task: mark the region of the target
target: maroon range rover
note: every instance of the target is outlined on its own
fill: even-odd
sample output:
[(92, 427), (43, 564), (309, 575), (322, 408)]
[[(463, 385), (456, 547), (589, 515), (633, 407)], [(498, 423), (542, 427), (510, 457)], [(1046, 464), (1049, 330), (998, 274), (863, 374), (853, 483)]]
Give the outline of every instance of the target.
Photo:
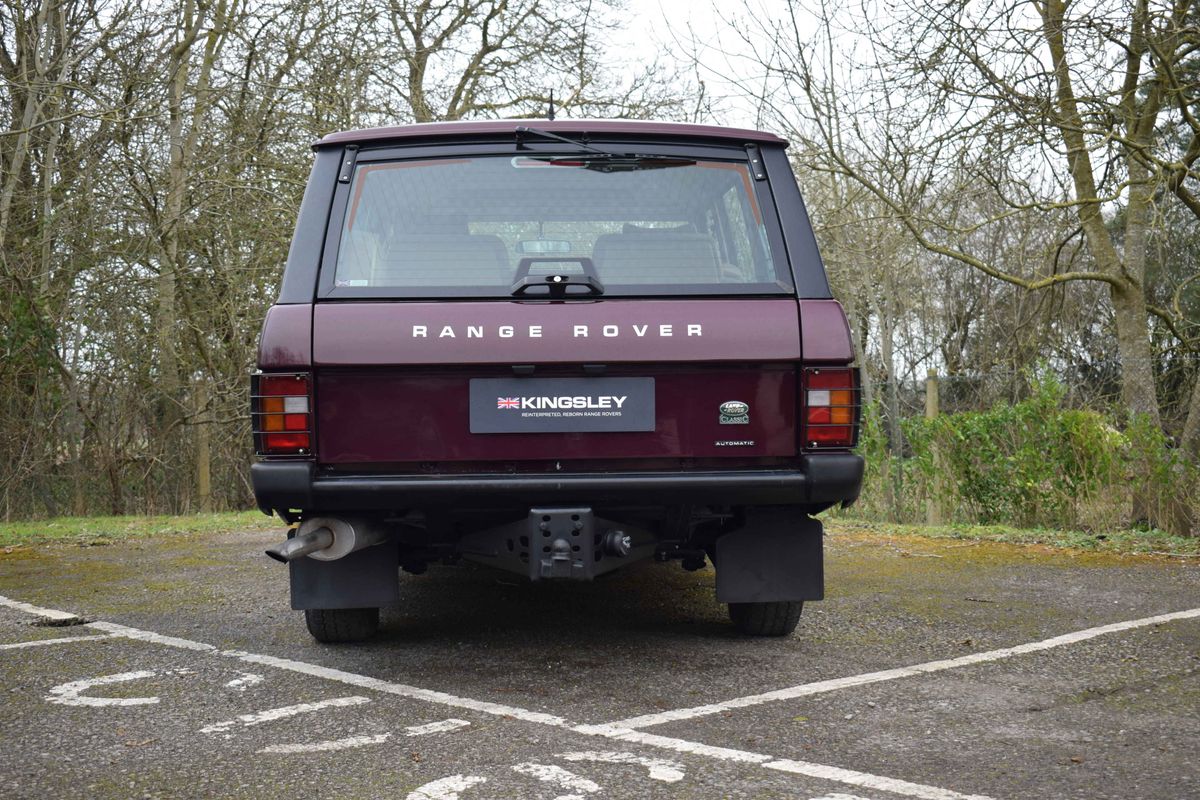
[(780, 138), (766, 132), (692, 125), (619, 121), (502, 121), (427, 124), (336, 133), (319, 141), (278, 299), (266, 317), (251, 396), (258, 461), (251, 471), (258, 506), (296, 526), (267, 554), (290, 565), (292, 607), (305, 610), (309, 631), (320, 641), (350, 641), (374, 634), (381, 606), (398, 601), (399, 571), (421, 574), (429, 563), (473, 560), (539, 580), (586, 580), (641, 559), (679, 560), (685, 569), (716, 567), (716, 593), (740, 631), (778, 636), (794, 631), (804, 601), (823, 597), (822, 525), (808, 515), (858, 497), (864, 465), (856, 454), (858, 378), (843, 308), (832, 298), (806, 211)]

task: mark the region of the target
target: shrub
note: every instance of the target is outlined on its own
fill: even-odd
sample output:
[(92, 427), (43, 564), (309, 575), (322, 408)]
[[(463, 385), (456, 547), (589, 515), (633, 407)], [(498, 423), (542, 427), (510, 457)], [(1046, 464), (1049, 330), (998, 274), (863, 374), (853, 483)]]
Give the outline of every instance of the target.
[(1063, 408), (1065, 388), (1051, 377), (1035, 381), (1029, 399), (983, 411), (904, 420), (902, 426), (911, 453), (903, 460), (888, 451), (876, 413), (866, 414), (861, 450), (868, 464), (862, 511), (869, 516), (903, 522), (921, 521), (926, 500), (936, 502), (947, 522), (1106, 530), (1128, 527), (1132, 508), (1135, 517), (1151, 520), (1185, 535), (1197, 519), (1200, 472), (1148, 419), (1135, 419), (1122, 434), (1105, 415), (1094, 411)]

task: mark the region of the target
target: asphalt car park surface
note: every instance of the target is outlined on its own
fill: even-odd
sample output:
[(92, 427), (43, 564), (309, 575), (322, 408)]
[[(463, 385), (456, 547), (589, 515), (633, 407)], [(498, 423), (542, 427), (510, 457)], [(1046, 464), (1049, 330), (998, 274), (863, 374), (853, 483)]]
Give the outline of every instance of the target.
[(795, 637), (757, 641), (736, 636), (712, 597), (713, 572), (684, 573), (675, 565), (646, 564), (588, 584), (527, 585), (483, 568), (440, 568), (402, 580), (402, 603), (384, 612), (380, 637), (365, 645), (322, 646), (313, 642), (287, 604), (285, 572), (260, 552), (277, 534), (163, 538), (96, 547), (26, 547), (0, 557), (1, 795), (8, 797), (389, 797), (434, 800), (488, 798), (926, 798), (1188, 798), (1200, 796), (1194, 744), (1200, 737), (1200, 597), (1197, 565), (1161, 559), (1084, 555), (1001, 545), (888, 538), (843, 531), (827, 537), (827, 601), (808, 604)]

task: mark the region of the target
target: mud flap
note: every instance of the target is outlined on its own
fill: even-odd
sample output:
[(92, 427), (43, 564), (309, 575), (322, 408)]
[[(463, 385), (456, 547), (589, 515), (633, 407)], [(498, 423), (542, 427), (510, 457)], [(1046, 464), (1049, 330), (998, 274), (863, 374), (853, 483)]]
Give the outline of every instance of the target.
[(333, 561), (319, 561), (305, 556), (289, 562), (291, 594), (291, 607), (298, 610), (315, 609), (371, 608), (397, 603), (398, 599), (398, 541), (392, 540), (379, 545), (365, 548)]
[(717, 538), (715, 556), (717, 598), (719, 602), (731, 603), (823, 600), (823, 559), (822, 524), (797, 508), (761, 509), (750, 510), (745, 527)]

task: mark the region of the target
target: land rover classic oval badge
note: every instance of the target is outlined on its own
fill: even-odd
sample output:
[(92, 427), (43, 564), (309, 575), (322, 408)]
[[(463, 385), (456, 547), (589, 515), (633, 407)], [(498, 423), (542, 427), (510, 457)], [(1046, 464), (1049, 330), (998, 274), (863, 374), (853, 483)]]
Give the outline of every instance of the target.
[(719, 420), (720, 424), (728, 425), (749, 424), (749, 419), (748, 413), (749, 407), (747, 403), (739, 401), (728, 401), (721, 404), (719, 408), (720, 415)]

